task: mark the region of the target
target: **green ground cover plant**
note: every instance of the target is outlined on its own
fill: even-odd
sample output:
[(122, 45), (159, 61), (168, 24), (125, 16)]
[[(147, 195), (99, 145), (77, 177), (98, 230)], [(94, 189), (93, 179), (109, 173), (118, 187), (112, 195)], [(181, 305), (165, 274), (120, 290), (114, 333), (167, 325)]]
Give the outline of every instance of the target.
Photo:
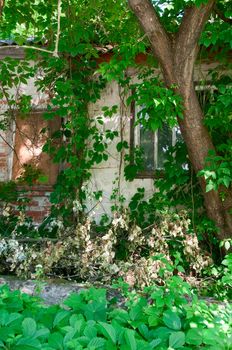
[(232, 349), (232, 304), (210, 304), (198, 299), (197, 295), (193, 293), (189, 285), (179, 277), (175, 276), (166, 281), (165, 285), (148, 287), (141, 293), (130, 290), (129, 286), (119, 281), (115, 287), (120, 289), (125, 301), (121, 306), (117, 306), (117, 298), (108, 299), (106, 289), (99, 289), (91, 288), (69, 296), (64, 302), (62, 306), (46, 306), (37, 298), (22, 294), (18, 291), (11, 292), (7, 286), (0, 287), (0, 348), (10, 350), (33, 350), (40, 349), (47, 350), (86, 349), (93, 350), (98, 349), (119, 350), (159, 350), (190, 349), (227, 350)]

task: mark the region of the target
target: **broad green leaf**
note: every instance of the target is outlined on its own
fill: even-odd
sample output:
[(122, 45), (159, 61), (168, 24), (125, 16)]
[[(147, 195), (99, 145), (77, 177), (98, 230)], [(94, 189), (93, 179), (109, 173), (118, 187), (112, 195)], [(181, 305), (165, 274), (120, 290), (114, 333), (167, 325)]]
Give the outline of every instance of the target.
[(5, 341), (10, 337), (14, 335), (15, 333), (15, 332), (14, 328), (9, 326), (4, 326), (6, 327), (0, 327), (0, 340)]
[(150, 343), (150, 344), (152, 347), (152, 349), (156, 348), (160, 343), (161, 345), (162, 340), (159, 338), (157, 339), (153, 339)]
[(217, 187), (213, 181), (212, 183), (211, 179), (208, 184), (206, 186), (206, 192), (208, 192), (212, 190), (216, 190), (216, 186)]
[(169, 339), (169, 335), (173, 332), (172, 331), (170, 328), (164, 327), (160, 327), (156, 328), (153, 332), (154, 339), (155, 338), (159, 338), (163, 341), (165, 341)]
[(164, 324), (171, 329), (176, 330), (180, 330), (181, 328), (181, 320), (177, 313), (174, 312), (170, 310), (164, 312), (163, 319)]
[(115, 320), (119, 323), (124, 324), (128, 323), (128, 321), (130, 318), (128, 312), (126, 310), (116, 309), (111, 312), (110, 313), (110, 318), (114, 319)]
[(160, 320), (160, 319), (157, 315), (153, 314), (155, 315), (150, 315), (148, 318), (148, 322), (149, 326), (153, 326), (155, 327), (159, 324)]
[(112, 325), (108, 324), (104, 322), (99, 322), (99, 327), (103, 334), (104, 335), (109, 339), (115, 344), (116, 344), (116, 334), (115, 330)]
[(9, 315), (8, 311), (4, 310), (1, 310), (0, 315), (0, 325), (4, 326), (5, 325), (8, 323), (10, 315), (9, 317)]
[(202, 330), (197, 328), (189, 329), (186, 335), (186, 343), (187, 343), (191, 345), (197, 345), (197, 346), (202, 344)]
[(63, 350), (63, 335), (62, 337), (61, 333), (55, 332), (50, 335), (48, 339), (48, 343), (50, 347), (56, 350)]
[(72, 329), (65, 334), (63, 342), (65, 346), (67, 345), (69, 341), (73, 339), (76, 333), (76, 330), (74, 329)]
[(9, 318), (7, 322), (6, 321), (6, 325), (11, 325), (9, 324), (15, 323), (15, 321), (21, 322), (20, 321), (20, 320), (22, 317), (22, 315), (18, 313), (13, 313), (9, 315)]
[(138, 326), (138, 329), (141, 335), (147, 340), (149, 339), (149, 330), (146, 324), (142, 324)]
[(41, 344), (38, 339), (34, 339), (31, 337), (24, 337), (22, 338), (21, 338), (17, 341), (15, 349), (17, 349), (21, 347), (25, 347), (25, 349), (41, 349)]
[(136, 350), (137, 348), (135, 336), (135, 331), (134, 331), (130, 329), (126, 329), (124, 334), (126, 342), (127, 343), (130, 350)]
[(88, 345), (88, 347), (92, 347), (91, 346), (95, 348), (96, 349), (101, 348), (105, 345), (106, 341), (104, 338), (99, 337), (95, 337), (93, 338), (92, 338)]
[(36, 326), (37, 328), (35, 320), (31, 318), (25, 318), (22, 323), (22, 328), (24, 337), (33, 337), (35, 335), (36, 331)]
[(139, 305), (137, 305), (133, 307), (132, 308), (129, 313), (129, 315), (132, 321), (136, 321), (134, 320), (141, 318), (142, 312), (142, 307)]
[(70, 315), (68, 311), (64, 310), (63, 310), (59, 312), (58, 312), (55, 317), (53, 324), (53, 328), (54, 327), (56, 326)]
[(90, 339), (91, 339), (97, 336), (97, 329), (93, 326), (86, 326), (84, 330), (84, 335)]
[(174, 332), (170, 335), (169, 340), (169, 346), (175, 349), (177, 349), (181, 347), (185, 344), (185, 336), (184, 332)]
[(37, 330), (34, 336), (35, 338), (39, 338), (39, 337), (43, 338), (47, 338), (49, 336), (50, 332), (51, 331), (47, 328), (39, 328), (41, 329)]
[(223, 344), (223, 340), (220, 335), (219, 335), (217, 330), (212, 328), (213, 329), (209, 328), (210, 329), (205, 329), (202, 331), (203, 335), (203, 343), (208, 345)]

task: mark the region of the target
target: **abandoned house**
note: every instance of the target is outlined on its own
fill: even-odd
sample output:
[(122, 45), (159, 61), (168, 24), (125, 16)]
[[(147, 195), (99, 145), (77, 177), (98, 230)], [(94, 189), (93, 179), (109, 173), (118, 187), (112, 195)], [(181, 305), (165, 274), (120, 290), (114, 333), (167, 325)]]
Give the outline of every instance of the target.
[[(105, 89), (96, 104), (89, 106), (90, 115), (94, 118), (102, 114), (102, 107), (118, 105), (118, 112), (111, 118), (105, 118), (103, 128), (108, 129), (122, 131), (124, 140), (132, 147), (138, 145), (144, 149), (145, 165), (145, 170), (138, 174), (137, 178), (131, 182), (125, 181), (123, 174), (123, 163), (121, 164), (120, 155), (115, 148), (120, 139), (116, 139), (109, 145), (108, 152), (109, 156), (108, 160), (92, 167), (92, 177), (88, 185), (91, 190), (103, 190), (102, 200), (95, 209), (95, 215), (97, 219), (104, 213), (110, 214), (111, 201), (110, 199), (115, 179), (120, 178), (120, 190), (128, 202), (138, 187), (144, 187), (146, 198), (150, 197), (154, 190), (154, 169), (161, 169), (165, 160), (165, 152), (170, 145), (174, 145), (179, 135), (178, 127), (171, 130), (165, 127), (160, 131), (154, 133), (144, 130), (138, 126), (134, 126), (134, 120), (139, 107), (135, 105), (125, 108), (120, 98), (120, 88), (116, 82), (111, 82)], [(33, 112), (24, 120), (19, 115), (6, 131), (0, 130), (0, 181), (15, 180), (21, 175), (22, 167), (35, 161), (47, 179), (46, 183), (36, 184), (30, 187), (28, 194), (31, 199), (28, 208), (28, 212), (36, 222), (40, 222), (49, 211), (49, 197), (58, 174), (61, 169), (58, 164), (54, 164), (47, 154), (42, 151), (45, 141), (45, 137), (40, 130), (49, 125), (51, 131), (58, 127), (58, 120), (44, 120), (43, 115), (49, 98), (36, 90), (33, 79), (29, 79), (28, 84), (22, 84), (20, 88), (23, 93), (32, 96)], [(9, 48), (5, 45), (0, 51), (0, 59), (7, 57), (24, 58), (23, 48)], [(196, 82), (205, 79), (209, 70), (215, 64), (206, 62), (196, 66), (195, 77)], [(6, 111), (7, 103), (3, 98), (1, 102), (1, 116)], [(136, 80), (136, 72), (131, 69), (127, 72)], [(104, 53), (102, 58), (104, 61)]]

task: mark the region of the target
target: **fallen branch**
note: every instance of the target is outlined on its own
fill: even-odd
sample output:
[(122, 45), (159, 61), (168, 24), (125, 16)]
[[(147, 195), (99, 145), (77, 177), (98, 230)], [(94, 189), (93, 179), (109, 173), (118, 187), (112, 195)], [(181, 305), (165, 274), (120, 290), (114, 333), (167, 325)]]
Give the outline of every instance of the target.
[(8, 241), (12, 239), (13, 239), (18, 242), (21, 243), (45, 243), (50, 242), (57, 243), (59, 240), (56, 238), (47, 238), (49, 237), (41, 238), (10, 238), (6, 237), (8, 238), (3, 237), (2, 239), (6, 240), (4, 241)]

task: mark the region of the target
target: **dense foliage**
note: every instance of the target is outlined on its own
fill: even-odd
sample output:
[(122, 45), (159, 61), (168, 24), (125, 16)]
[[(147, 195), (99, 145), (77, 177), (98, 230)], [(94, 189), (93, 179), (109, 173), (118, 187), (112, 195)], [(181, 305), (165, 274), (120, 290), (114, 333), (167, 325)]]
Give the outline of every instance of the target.
[(151, 350), (192, 349), (227, 350), (231, 349), (231, 306), (226, 304), (222, 305), (210, 304), (198, 299), (191, 291), (188, 285), (176, 276), (166, 282), (165, 286), (148, 287), (142, 294), (130, 292), (125, 284), (121, 285), (124, 294), (122, 307), (117, 306), (118, 298), (106, 298), (106, 289), (95, 289), (83, 290), (78, 294), (74, 294), (64, 301), (63, 306), (56, 306), (46, 307), (37, 299), (18, 292), (10, 292), (6, 285), (0, 288), (1, 303), (0, 308), (0, 348), (6, 349), (29, 350), (41, 349), (46, 350), (90, 349)]
[[(203, 197), (206, 192), (219, 193), (221, 203), (226, 203), (232, 184), (231, 117), (231, 31), (230, 25), (231, 5), (228, 1), (218, 1), (201, 35), (197, 63), (214, 61), (213, 68), (197, 80), (198, 97), (204, 117), (202, 122), (207, 129), (215, 147), (208, 154), (200, 171), (195, 171), (183, 139), (169, 149), (163, 171), (156, 171), (154, 183), (157, 190), (148, 199), (144, 188), (136, 188), (128, 206), (121, 189), (122, 175), (126, 181), (133, 181), (143, 168), (143, 149), (131, 148), (122, 131), (103, 128), (105, 121), (119, 114), (121, 118), (130, 113), (131, 102), (141, 107), (134, 123), (154, 132), (166, 125), (174, 127), (183, 120), (183, 99), (175, 84), (168, 87), (157, 72), (158, 62), (151, 54), (150, 45), (125, 1), (99, 0), (88, 2), (81, 0), (58, 1), (53, 0), (48, 3), (42, 0), (24, 1), (6, 0), (1, 17), (0, 28), (1, 39), (12, 40), (15, 44), (25, 48), (25, 58), (21, 60), (6, 58), (0, 62), (0, 98), (6, 100), (8, 109), (1, 114), (0, 129), (6, 131), (19, 115), (25, 119), (34, 109), (31, 96), (22, 93), (21, 86), (34, 77), (38, 91), (48, 97), (44, 119), (59, 120), (60, 129), (48, 137), (43, 150), (62, 168), (51, 196), (51, 214), (38, 228), (26, 217), (27, 193), (17, 193), (15, 185), (47, 182), (35, 164), (24, 164), (22, 176), (14, 183), (0, 184), (1, 207), (0, 226), (0, 267), (2, 272), (28, 276), (55, 275), (91, 281), (101, 280), (108, 281), (112, 278), (121, 276), (131, 285), (142, 288), (155, 282), (163, 283), (171, 275), (190, 277), (196, 284), (198, 277), (216, 278), (217, 283), (203, 284), (204, 291), (217, 295), (231, 297), (231, 253), (223, 260), (220, 250), (230, 250), (231, 242), (229, 236), (220, 246), (217, 237), (219, 231), (214, 222), (207, 217)], [(87, 293), (77, 298), (77, 311), (85, 316), (73, 317), (74, 312), (56, 308), (38, 310), (37, 306), (30, 304), (14, 310), (12, 334), (3, 333), (3, 347), (7, 341), (7, 348), (53, 348), (52, 344), (63, 343), (65, 348), (104, 348), (105, 344), (116, 348), (118, 344), (126, 349), (163, 349), (159, 337), (169, 348), (198, 348), (203, 344), (210, 349), (229, 349), (231, 345), (221, 334), (227, 331), (227, 310), (217, 317), (216, 311), (202, 303), (202, 310), (196, 302), (193, 306), (200, 312), (195, 315), (183, 299), (176, 305), (175, 288), (170, 286), (167, 297), (165, 287), (156, 287), (152, 299), (161, 293), (160, 300), (143, 308), (146, 300), (138, 301), (139, 316), (130, 316), (136, 311), (115, 310), (97, 318), (86, 316), (85, 302), (89, 297)], [(92, 168), (107, 161), (109, 157), (108, 149), (114, 145), (121, 163), (113, 181), (111, 200), (112, 217), (103, 216), (98, 226), (88, 215), (102, 199), (103, 189), (89, 191)], [(208, 1), (160, 1), (152, 1), (162, 24), (172, 39), (177, 31), (186, 9), (203, 7)], [(113, 81), (119, 85), (121, 105), (104, 106), (98, 118), (92, 118), (90, 111), (92, 106), (99, 101), (106, 86)], [(57, 313), (64, 316), (63, 329), (58, 329)], [(145, 54), (146, 64), (137, 64), (138, 54)], [(26, 236), (40, 240), (29, 244), (21, 242)], [(8, 308), (2, 317), (2, 329), (8, 321)], [(110, 61), (101, 61), (104, 52), (111, 55)], [(136, 72), (136, 82), (128, 72), (131, 68)], [(174, 277), (171, 284), (180, 283), (179, 277)], [(210, 267), (212, 260), (223, 265)], [(23, 313), (26, 319), (20, 327)], [(89, 202), (93, 203), (93, 207), (86, 209)], [(42, 319), (47, 312), (48, 322)], [(203, 180), (205, 192), (200, 185)], [(48, 241), (39, 239), (48, 236)], [(105, 323), (113, 319), (110, 326)], [(172, 304), (177, 308), (170, 311)], [(37, 327), (32, 318), (39, 322)]]
[[(25, 47), (24, 59), (6, 58), (0, 61), (0, 99), (6, 101), (7, 109), (1, 110), (0, 131), (6, 131), (14, 125), (17, 130), (17, 118), (26, 119), (36, 107), (30, 94), (23, 93), (23, 87), (33, 78), (37, 89), (46, 101), (43, 119), (58, 121), (59, 129), (52, 133), (47, 127), (41, 131), (46, 140), (43, 149), (61, 169), (51, 196), (51, 214), (39, 225), (35, 226), (25, 213), (28, 203), (27, 192), (17, 185), (46, 184), (46, 178), (37, 164), (31, 163), (22, 164), (22, 175), (15, 181), (0, 184), (0, 272), (39, 280), (48, 277), (62, 277), (84, 282), (108, 284), (116, 278), (115, 297), (111, 298), (105, 289), (89, 289), (69, 297), (62, 305), (46, 306), (37, 298), (10, 291), (7, 286), (0, 287), (0, 349), (13, 350), (79, 350), (83, 349), (160, 350), (189, 349), (232, 350), (232, 306), (225, 301), (232, 298), (232, 275), (231, 232), (226, 224), (231, 221), (232, 153), (231, 45), (232, 41), (231, 18), (231, 2), (224, 0), (154, 0), (150, 2), (151, 15), (157, 16), (160, 36), (164, 30), (173, 49), (181, 36), (185, 42), (181, 22), (189, 19), (185, 30), (190, 41), (195, 34), (194, 19), (205, 19), (191, 53), (186, 56), (186, 51), (191, 45), (179, 45), (178, 69), (182, 67), (187, 56), (190, 61), (200, 46), (195, 64), (207, 63), (208, 73), (198, 71), (192, 95), (186, 90), (191, 84), (179, 80), (169, 83), (159, 55), (154, 55), (159, 44), (157, 40), (152, 48), (151, 32), (140, 28), (136, 17), (128, 6), (136, 3), (137, 9), (148, 1), (98, 0), (93, 1), (75, 0), (6, 0), (0, 2), (0, 37), (16, 48)], [(134, 188), (129, 204), (122, 190), (122, 181), (132, 182), (144, 168), (144, 150), (140, 147), (132, 147), (123, 129), (126, 117), (130, 116), (132, 106), (140, 107), (133, 124), (153, 132), (166, 128), (181, 127), (182, 137), (167, 151), (163, 168), (155, 171), (154, 184), (156, 191), (148, 197), (144, 187)], [(94, 221), (94, 208), (102, 202), (103, 188), (90, 190), (92, 169), (108, 161), (113, 146), (119, 159), (117, 173), (112, 177), (111, 216), (103, 215), (98, 224)], [(103, 106), (97, 117), (93, 118), (92, 110), (99, 101), (107, 85), (115, 82), (119, 91), (120, 105)], [(199, 128), (204, 130), (201, 150), (209, 140), (204, 157), (199, 162), (194, 159), (200, 152), (191, 150), (188, 134), (194, 130), (197, 113), (200, 118)], [(197, 91), (195, 123), (189, 123), (190, 127), (184, 128), (188, 103), (193, 100)], [(199, 289), (201, 295), (221, 297), (223, 303), (213, 303), (199, 299), (193, 290)], [(119, 128), (113, 130), (105, 127), (106, 119), (111, 120), (119, 115)], [(212, 215), (208, 215), (211, 201), (206, 198), (218, 198)], [(165, 59), (171, 59), (177, 54), (173, 51)], [(192, 78), (193, 72), (189, 71), (188, 77)], [(218, 222), (213, 219), (221, 215)]]
[[(88, 106), (99, 99), (107, 81), (116, 80), (121, 87), (123, 103), (130, 105), (132, 100), (143, 107), (138, 120), (145, 127), (154, 130), (161, 128), (164, 122), (172, 126), (177, 124), (177, 116), (181, 117), (181, 98), (163, 85), (159, 76), (154, 78), (153, 68), (158, 63), (148, 55), (147, 66), (152, 68), (145, 69), (136, 63), (136, 55), (147, 51), (149, 43), (143, 35), (125, 2), (113, 2), (113, 6), (106, 1), (99, 0), (87, 6), (83, 1), (71, 0), (58, 6), (56, 1), (51, 1), (48, 7), (43, 1), (18, 2), (6, 1), (1, 20), (1, 39), (11, 39), (19, 45), (27, 43), (33, 48), (27, 52), (26, 61), (5, 59), (1, 63), (1, 97), (7, 99), (9, 107), (1, 124), (5, 129), (18, 110), (24, 115), (32, 109), (30, 96), (20, 93), (20, 85), (27, 82), (28, 78), (38, 73), (37, 84), (39, 90), (49, 92), (50, 100), (44, 118), (61, 118), (61, 128), (48, 139), (44, 151), (49, 153), (56, 163), (69, 164), (60, 175), (51, 199), (55, 216), (62, 214), (69, 223), (73, 216), (73, 207), (76, 207), (75, 220), (79, 220), (88, 194), (84, 185), (89, 181), (93, 165), (106, 161), (108, 157), (107, 149), (111, 141), (115, 142), (117, 149), (125, 159), (125, 178), (131, 182), (141, 169), (143, 162), (139, 161), (137, 154), (131, 155), (128, 150), (128, 144), (117, 131), (100, 130), (105, 118), (99, 117), (96, 121), (89, 117)], [(228, 21), (223, 21), (216, 10), (201, 36), (201, 58), (213, 53), (213, 59), (219, 60), (219, 64), (198, 82), (203, 92), (199, 97), (205, 116), (205, 122), (216, 144), (218, 154), (211, 153), (206, 161), (206, 167), (198, 175), (204, 177), (207, 183), (206, 191), (219, 190), (223, 184), (228, 189), (231, 183), (231, 162), (230, 141), (231, 125), (230, 121), (231, 111), (231, 80), (229, 68), (230, 64), (227, 59), (231, 32)], [(186, 158), (186, 148), (177, 146), (171, 152), (165, 170), (164, 182), (157, 181), (155, 185), (161, 190), (163, 205), (185, 204), (197, 219), (203, 203), (201, 192), (191, 166), (183, 168), (183, 164), (190, 161)], [(192, 1), (184, 2), (180, 1), (167, 4), (163, 1), (154, 1), (153, 5), (160, 15), (162, 23), (169, 32), (175, 33), (182, 18), (183, 9), (195, 3)], [(98, 64), (98, 59), (102, 54), (101, 48), (109, 47), (113, 54), (111, 61)], [(228, 19), (230, 15), (229, 1), (219, 1), (216, 8)], [(138, 71), (139, 83), (135, 84), (125, 73), (127, 67), (135, 67)], [(113, 110), (106, 106), (103, 110), (103, 115), (110, 117), (119, 111), (119, 106), (113, 106)], [(37, 59), (34, 67), (27, 65), (28, 59)], [(8, 91), (8, 87), (13, 88), (18, 94)], [(115, 203), (115, 193), (120, 193), (119, 187), (112, 197)], [(205, 1), (196, 1), (196, 7)], [(222, 188), (221, 197), (227, 196)], [(57, 148), (57, 141), (64, 140)], [(30, 181), (31, 172), (25, 181)], [(155, 197), (152, 203), (160, 202)], [(95, 193), (97, 199), (102, 193)], [(57, 20), (61, 29), (57, 30)], [(154, 211), (150, 205), (151, 216)], [(30, 36), (34, 39), (28, 42)]]

